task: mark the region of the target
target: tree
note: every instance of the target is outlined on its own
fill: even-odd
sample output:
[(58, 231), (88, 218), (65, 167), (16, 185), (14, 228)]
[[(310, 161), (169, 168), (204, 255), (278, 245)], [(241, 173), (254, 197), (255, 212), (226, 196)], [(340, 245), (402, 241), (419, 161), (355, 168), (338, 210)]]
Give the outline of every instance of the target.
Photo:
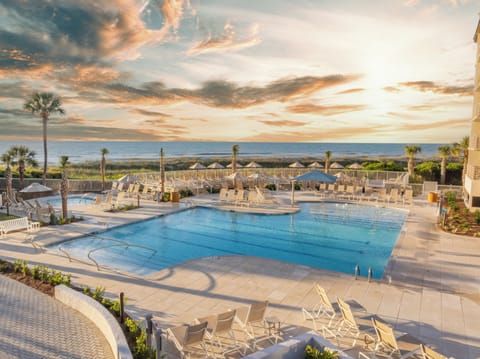
[(470, 136), (467, 136), (463, 137), (460, 143), (454, 143), (452, 147), (452, 154), (457, 157), (459, 157), (463, 154), (463, 161), (462, 180), (462, 184), (464, 184), (465, 177), (467, 169), (468, 159), (469, 137)]
[(331, 155), (331, 151), (326, 151), (325, 154), (325, 173), (329, 173), (330, 167)]
[(19, 145), (17, 146), (12, 146), (10, 150), (12, 157), (12, 165), (17, 165), (18, 169), (20, 185), (23, 189), (24, 185), (24, 181), (25, 171), (26, 165), (33, 167), (37, 167), (38, 163), (36, 159), (35, 160), (36, 152), (32, 150), (25, 146)]
[(109, 150), (106, 148), (102, 148), (101, 151), (101, 166), (100, 166), (102, 182), (102, 191), (106, 190), (105, 189), (105, 178), (106, 164), (106, 160), (105, 155), (109, 154)]
[(234, 173), (236, 172), (237, 164), (237, 159), (239, 151), (239, 145), (236, 144), (232, 146), (232, 173)]
[(60, 159), (60, 167), (62, 170), (61, 186), (60, 187), (62, 206), (62, 216), (65, 221), (68, 217), (68, 182), (67, 167), (69, 164), (68, 159), (70, 158), (67, 156), (61, 156)]
[(1, 158), (2, 162), (5, 163), (6, 167), (5, 171), (6, 187), (7, 201), (10, 201), (10, 197), (11, 199), (13, 195), (12, 182), (12, 176), (11, 169), (12, 159), (12, 155), (10, 151), (9, 151), (5, 153), (4, 153)]
[(441, 158), (441, 167), (440, 180), (440, 184), (445, 184), (446, 176), (446, 165), (447, 159), (451, 154), (451, 147), (448, 145), (445, 145), (438, 147), (439, 154)]
[(421, 147), (416, 145), (406, 145), (405, 148), (405, 153), (408, 157), (408, 170), (409, 176), (413, 176), (414, 174), (415, 163), (414, 162), (414, 157), (417, 153), (421, 152)]
[(39, 114), (42, 120), (43, 136), (43, 141), (44, 161), (42, 181), (44, 185), (46, 184), (47, 162), (47, 123), (51, 114), (56, 113), (62, 115), (66, 112), (61, 106), (61, 99), (53, 94), (51, 93), (34, 93), (30, 99), (26, 101), (24, 105), (24, 109), (34, 114)]

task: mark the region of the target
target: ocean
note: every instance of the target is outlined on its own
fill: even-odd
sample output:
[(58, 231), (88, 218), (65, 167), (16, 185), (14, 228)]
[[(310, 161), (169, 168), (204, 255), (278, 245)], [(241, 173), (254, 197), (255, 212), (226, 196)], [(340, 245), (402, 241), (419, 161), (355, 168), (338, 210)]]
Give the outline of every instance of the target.
[[(201, 159), (231, 157), (233, 144), (239, 144), (239, 160), (243, 157), (249, 158), (256, 157), (282, 157), (296, 159), (300, 159), (304, 157), (312, 157), (322, 161), (327, 150), (332, 152), (332, 160), (355, 156), (359, 158), (386, 158), (405, 157), (404, 150), (406, 143), (306, 143), (298, 142), (294, 143), (262, 142), (106, 142), (60, 141), (48, 141), (48, 162), (52, 164), (58, 164), (61, 155), (69, 155), (69, 160), (74, 163), (100, 159), (100, 150), (106, 147), (109, 151), (107, 157), (108, 161), (155, 159), (159, 158), (160, 149), (163, 148), (166, 157), (190, 157)], [(43, 141), (10, 141), (2, 140), (0, 144), (0, 154), (4, 153), (13, 145), (25, 145), (37, 153), (36, 159), (41, 163), (43, 159)], [(438, 157), (438, 147), (444, 144), (415, 144), (420, 146), (422, 150), (416, 157), (421, 158), (429, 158)]]

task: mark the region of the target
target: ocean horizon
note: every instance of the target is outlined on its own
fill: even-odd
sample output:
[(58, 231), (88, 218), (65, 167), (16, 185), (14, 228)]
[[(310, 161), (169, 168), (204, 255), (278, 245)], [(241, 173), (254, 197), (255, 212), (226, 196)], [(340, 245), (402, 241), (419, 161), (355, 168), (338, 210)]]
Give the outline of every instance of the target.
[[(110, 151), (106, 158), (111, 161), (132, 160), (153, 160), (159, 158), (160, 149), (163, 148), (166, 157), (184, 158), (191, 157), (201, 159), (231, 157), (233, 144), (239, 144), (239, 159), (255, 157), (285, 157), (299, 160), (306, 157), (324, 160), (326, 151), (332, 151), (332, 160), (350, 157), (363, 158), (388, 158), (405, 157), (404, 149), (407, 143), (355, 143), (291, 142), (284, 143), (280, 142), (128, 142), (106, 141), (48, 141), (48, 164), (58, 164), (61, 155), (66, 155), (72, 163), (77, 163), (100, 159), (100, 150), (104, 147)], [(0, 140), (0, 153), (5, 153), (12, 145), (24, 145), (37, 153), (36, 159), (41, 162), (43, 158), (43, 141), (22, 141)], [(438, 147), (445, 144), (415, 144), (421, 147), (421, 152), (415, 156), (418, 158), (427, 158), (438, 157)]]

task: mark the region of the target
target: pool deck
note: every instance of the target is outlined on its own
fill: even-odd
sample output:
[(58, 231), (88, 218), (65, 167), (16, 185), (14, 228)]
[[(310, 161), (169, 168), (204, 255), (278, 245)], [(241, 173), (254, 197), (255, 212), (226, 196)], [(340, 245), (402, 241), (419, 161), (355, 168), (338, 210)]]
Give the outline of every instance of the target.
[[(269, 313), (277, 316), (293, 333), (307, 330), (309, 323), (303, 321), (300, 308), (313, 306), (316, 300), (312, 285), (317, 282), (325, 288), (332, 301), (338, 297), (358, 303), (370, 313), (379, 315), (398, 330), (409, 333), (448, 356), (459, 358), (480, 358), (480, 239), (446, 234), (436, 228), (436, 205), (428, 202), (423, 198), (415, 198), (414, 205), (406, 207), (410, 212), (393, 252), (383, 279), (369, 282), (364, 278), (355, 281), (354, 276), (261, 258), (240, 256), (210, 257), (191, 261), (165, 269), (146, 278), (103, 268), (99, 271), (93, 263), (70, 260), (64, 255), (49, 251), (42, 251), (31, 244), (30, 239), (40, 246), (171, 212), (185, 208), (177, 204), (142, 201), (142, 208), (133, 211), (114, 213), (103, 212), (91, 205), (71, 207), (75, 215), (83, 215), (87, 220), (69, 225), (44, 227), (32, 235), (20, 232), (10, 234), (0, 241), (0, 257), (12, 261), (18, 258), (27, 260), (29, 264), (44, 264), (56, 269), (72, 273), (72, 280), (75, 285), (104, 286), (109, 296), (115, 297), (121, 292), (125, 292), (128, 313), (141, 320), (149, 312), (162, 328), (188, 322), (192, 322), (194, 318), (245, 305), (258, 300), (270, 300)], [(221, 204), (222, 209), (280, 213), (297, 210), (289, 204), (290, 194), (286, 192), (277, 197), (282, 204), (281, 209), (271, 206), (244, 207)], [(196, 197), (187, 201), (188, 205), (216, 203), (213, 197)], [(315, 195), (306, 193), (295, 193), (296, 201), (319, 200)]]

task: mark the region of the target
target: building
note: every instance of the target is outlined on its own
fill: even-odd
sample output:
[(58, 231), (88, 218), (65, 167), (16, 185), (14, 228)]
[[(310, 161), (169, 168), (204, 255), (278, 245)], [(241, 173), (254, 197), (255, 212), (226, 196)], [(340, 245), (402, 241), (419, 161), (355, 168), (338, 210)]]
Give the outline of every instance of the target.
[(473, 39), (477, 46), (475, 67), (474, 95), (470, 137), (469, 141), (468, 158), (467, 169), (465, 177), (464, 190), (466, 205), (470, 208), (480, 208), (480, 19), (479, 21)]

